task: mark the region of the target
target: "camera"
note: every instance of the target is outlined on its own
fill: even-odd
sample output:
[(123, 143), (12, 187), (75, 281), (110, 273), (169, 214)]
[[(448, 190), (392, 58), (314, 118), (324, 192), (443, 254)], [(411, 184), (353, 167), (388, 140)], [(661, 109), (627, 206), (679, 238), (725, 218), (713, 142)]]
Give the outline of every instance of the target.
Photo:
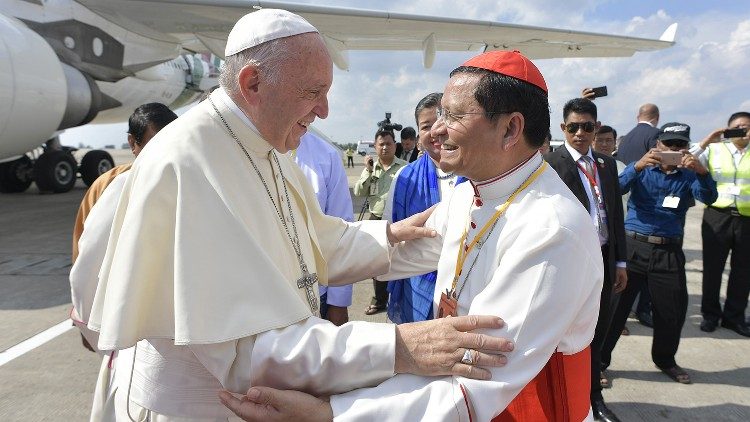
[(600, 87), (596, 87), (592, 88), (592, 90), (594, 94), (593, 98), (597, 98), (601, 97), (606, 96), (608, 95), (607, 88), (606, 86), (602, 86)]
[(384, 120), (377, 123), (378, 127), (381, 129), (391, 131), (401, 131), (403, 127), (401, 124), (396, 123), (392, 123), (390, 119), (391, 117), (391, 113), (386, 111)]
[(743, 128), (731, 128), (733, 129), (728, 129), (724, 130), (723, 135), (724, 139), (739, 138), (743, 138), (747, 136), (747, 134), (748, 130)]

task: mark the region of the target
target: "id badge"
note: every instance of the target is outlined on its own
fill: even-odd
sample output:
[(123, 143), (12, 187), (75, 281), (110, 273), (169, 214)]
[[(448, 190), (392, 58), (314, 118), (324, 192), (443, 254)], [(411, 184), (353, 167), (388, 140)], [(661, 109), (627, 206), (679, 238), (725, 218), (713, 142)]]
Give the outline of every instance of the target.
[(665, 197), (662, 206), (666, 208), (671, 208), (675, 209), (679, 206), (680, 198), (680, 197), (670, 195)]
[(732, 184), (734, 185), (730, 185), (725, 188), (725, 193), (730, 194), (728, 195), (739, 196), (740, 194), (740, 186), (736, 185)]
[(369, 191), (369, 195), (371, 196), (375, 196), (378, 195), (378, 186), (377, 182), (372, 182), (370, 185)]

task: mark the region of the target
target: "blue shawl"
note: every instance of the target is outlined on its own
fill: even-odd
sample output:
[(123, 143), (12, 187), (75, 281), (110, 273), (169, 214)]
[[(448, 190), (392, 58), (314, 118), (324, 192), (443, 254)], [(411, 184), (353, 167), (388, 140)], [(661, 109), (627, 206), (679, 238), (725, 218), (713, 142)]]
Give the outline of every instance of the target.
[[(394, 222), (402, 220), (427, 209), (440, 201), (439, 183), (435, 166), (427, 154), (423, 154), (420, 158), (404, 167), (394, 182), (396, 184), (393, 191), (393, 208), (392, 217)], [(387, 309), (389, 319), (397, 324), (432, 319), (433, 297), (437, 272), (433, 272), (407, 279), (388, 281), (389, 300)], [(466, 181), (464, 177), (458, 177), (457, 184)]]

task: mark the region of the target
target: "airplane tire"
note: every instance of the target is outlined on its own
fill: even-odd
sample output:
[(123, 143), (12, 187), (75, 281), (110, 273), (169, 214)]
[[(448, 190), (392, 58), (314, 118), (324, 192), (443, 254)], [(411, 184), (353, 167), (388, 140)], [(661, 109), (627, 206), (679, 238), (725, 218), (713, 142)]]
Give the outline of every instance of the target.
[(84, 183), (89, 186), (102, 174), (108, 171), (114, 167), (114, 160), (108, 152), (101, 150), (93, 150), (86, 153), (82, 159), (79, 169), (79, 172)]
[(44, 153), (38, 158), (34, 166), (34, 179), (40, 191), (47, 192), (61, 193), (70, 191), (74, 186), (76, 182), (76, 176), (77, 164), (75, 159), (69, 151), (53, 150)]
[(0, 163), (0, 192), (5, 193), (17, 193), (24, 192), (30, 185), (32, 181), (32, 163), (29, 157), (25, 155), (16, 160), (4, 163)]

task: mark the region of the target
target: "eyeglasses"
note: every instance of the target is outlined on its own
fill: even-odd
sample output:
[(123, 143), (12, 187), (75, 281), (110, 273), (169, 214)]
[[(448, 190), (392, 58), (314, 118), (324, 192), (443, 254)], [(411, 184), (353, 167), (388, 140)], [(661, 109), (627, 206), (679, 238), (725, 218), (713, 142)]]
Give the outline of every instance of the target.
[(586, 133), (590, 133), (594, 131), (597, 125), (593, 122), (589, 121), (582, 123), (569, 123), (565, 125), (565, 129), (568, 133), (573, 134), (577, 132), (581, 127)]
[(437, 108), (436, 113), (438, 120), (442, 119), (446, 125), (450, 125), (461, 120), (468, 115), (489, 115), (509, 113), (506, 111), (493, 111), (473, 112), (469, 112), (458, 114), (449, 112), (449, 111), (442, 108)]

